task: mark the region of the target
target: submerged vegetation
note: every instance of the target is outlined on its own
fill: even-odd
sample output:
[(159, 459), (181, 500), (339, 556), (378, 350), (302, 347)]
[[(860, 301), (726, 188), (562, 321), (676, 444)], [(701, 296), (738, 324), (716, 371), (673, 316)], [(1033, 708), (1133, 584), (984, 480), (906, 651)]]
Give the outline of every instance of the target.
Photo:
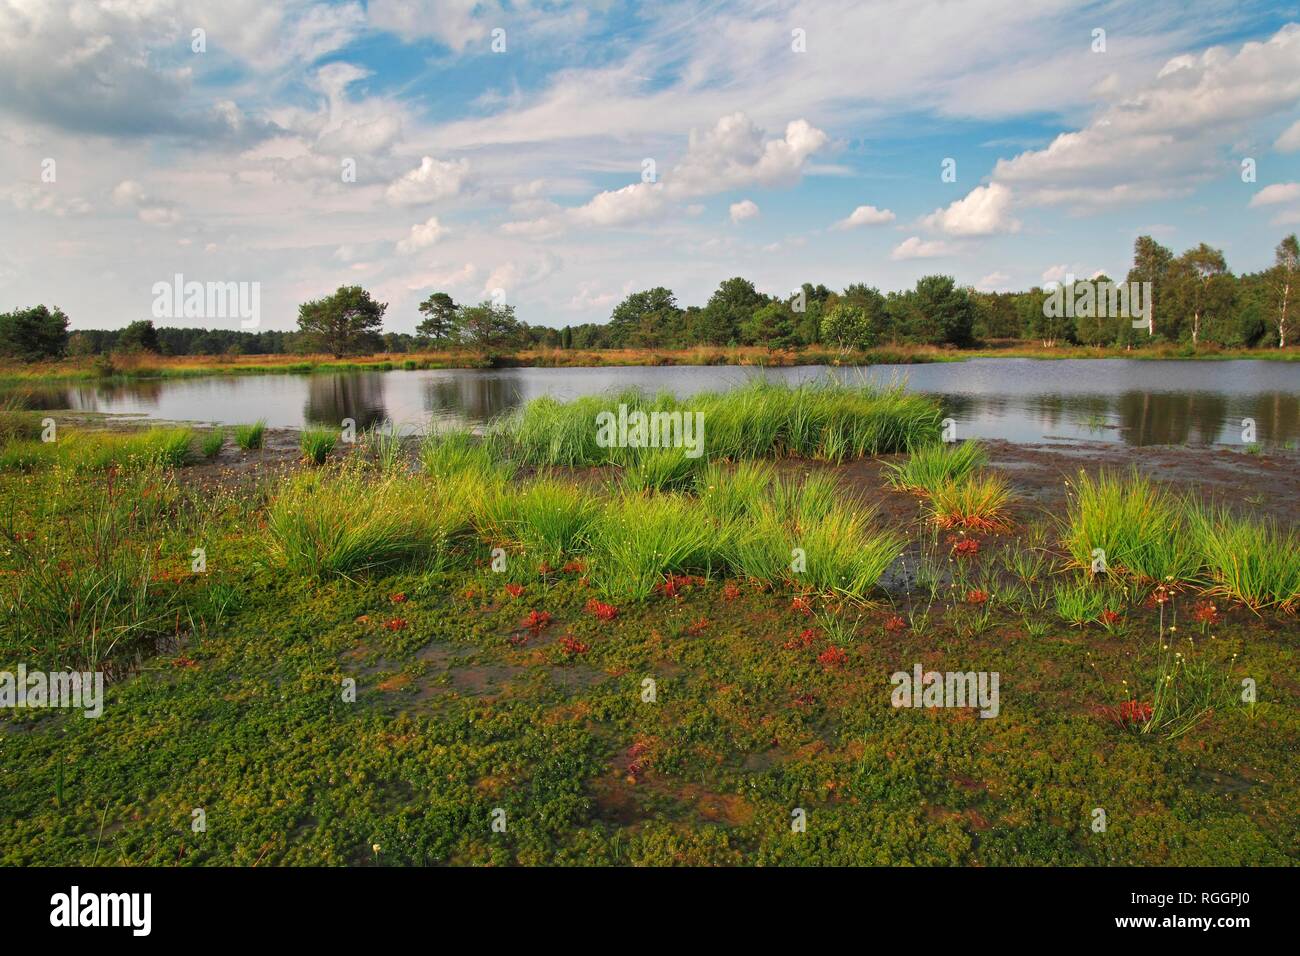
[[(0, 862), (237, 864), (836, 863), (1258, 864), (1294, 862), (1297, 842), (1295, 612), (1300, 606), (1300, 542), (1289, 528), (1171, 492), (1138, 474), (1080, 473), (1061, 512), (1040, 518), (978, 443), (942, 447), (933, 405), (860, 389), (789, 389), (761, 384), (733, 401), (624, 395), (570, 404), (540, 401), (482, 436), (457, 431), (408, 440), (376, 428), (319, 455), (248, 453), (190, 433), (61, 431), (47, 444), (13, 424), (0, 455), (41, 444), (40, 468), (10, 457), (0, 475), (0, 667), (95, 668), (110, 675), (103, 717), (30, 710), (0, 716), (0, 820), (10, 832)], [(707, 403), (704, 453), (595, 446), (578, 425), (625, 401), (635, 409), (690, 412)], [(996, 720), (962, 707), (939, 711), (890, 706), (890, 674), (922, 669), (1001, 674), (1003, 699)], [(197, 804), (222, 823), (195, 837), (186, 821)], [(216, 472), (235, 458), (260, 466), (231, 479)], [(854, 459), (888, 449), (902, 455), (881, 468)], [(793, 807), (808, 811), (808, 833), (791, 834)], [(1108, 832), (1090, 828), (1094, 807), (1107, 808)], [(511, 822), (503, 835), (489, 826), (498, 807)]]

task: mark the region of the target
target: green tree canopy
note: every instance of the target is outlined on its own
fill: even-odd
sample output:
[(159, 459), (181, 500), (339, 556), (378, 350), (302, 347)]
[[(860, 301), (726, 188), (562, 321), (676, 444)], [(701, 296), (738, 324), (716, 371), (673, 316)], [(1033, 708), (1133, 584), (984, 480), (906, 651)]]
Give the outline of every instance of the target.
[(457, 320), (457, 305), (449, 294), (442, 292), (431, 293), (418, 307), (419, 312), (426, 317), (416, 327), (416, 335), (423, 340), (438, 344), (454, 341), (459, 330)]
[(337, 358), (364, 349), (380, 330), (387, 303), (377, 303), (362, 286), (341, 286), (334, 294), (299, 305), (298, 327), (316, 346)]
[(42, 304), (29, 308), (0, 314), (0, 356), (30, 362), (63, 357), (68, 347), (68, 317), (58, 308), (51, 310)]
[(161, 352), (159, 337), (152, 320), (138, 320), (129, 324), (118, 336), (116, 345), (118, 349), (127, 352), (148, 352), (157, 353)]
[(515, 317), (514, 306), (507, 304), (496, 304), (489, 300), (485, 300), (474, 306), (460, 306), (458, 322), (467, 343), (478, 349), (489, 352), (509, 346), (518, 336), (522, 328)]

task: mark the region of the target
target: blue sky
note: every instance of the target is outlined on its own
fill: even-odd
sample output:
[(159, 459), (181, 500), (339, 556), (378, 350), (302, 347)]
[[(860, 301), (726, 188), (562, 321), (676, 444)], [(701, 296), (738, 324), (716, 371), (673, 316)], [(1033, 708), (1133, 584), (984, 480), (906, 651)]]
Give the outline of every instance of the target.
[[(683, 303), (702, 303), (721, 279), (742, 274), (767, 293), (784, 294), (803, 281), (902, 288), (935, 271), (981, 289), (1022, 289), (1067, 275), (1124, 274), (1135, 235), (1149, 232), (1178, 251), (1203, 241), (1222, 248), (1236, 272), (1266, 267), (1280, 237), (1300, 227), (1300, 7), (1260, 3), (894, 2), (582, 3), (481, 0), (334, 2), (235, 0), (0, 0), (0, 309), (42, 302), (67, 310), (75, 328), (116, 327), (151, 314), (153, 284), (181, 273), (188, 281), (261, 283), (261, 328), (294, 328), (297, 304), (345, 284), (362, 283), (389, 304), (388, 329), (412, 330), (418, 301), (436, 289), (468, 302), (498, 294), (532, 324), (602, 321), (628, 291), (667, 284)], [(238, 328), (238, 317), (214, 316), (183, 323)], [(957, 161), (955, 182), (940, 177), (947, 158)], [(1242, 160), (1254, 160), (1255, 181), (1242, 181)]]

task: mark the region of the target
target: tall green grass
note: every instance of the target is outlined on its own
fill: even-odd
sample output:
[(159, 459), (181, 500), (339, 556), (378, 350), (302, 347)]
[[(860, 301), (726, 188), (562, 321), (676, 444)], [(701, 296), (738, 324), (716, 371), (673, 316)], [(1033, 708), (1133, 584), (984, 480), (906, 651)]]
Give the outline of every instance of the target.
[(313, 465), (322, 465), (334, 449), (338, 439), (338, 434), (335, 430), (327, 428), (309, 428), (303, 429), (300, 435), (300, 448), (303, 453), (304, 460)]
[(1241, 602), (1256, 610), (1271, 607), (1292, 611), (1300, 607), (1300, 535), (1280, 528), (1273, 521), (1254, 521), (1234, 516), (1225, 509), (1193, 509), (1189, 510), (1191, 531), (1198, 551), (1204, 562), (1210, 591)]
[(798, 545), (805, 553), (806, 571), (794, 575), (795, 580), (811, 585), (817, 591), (832, 592), (861, 601), (865, 599), (891, 564), (900, 556), (906, 539), (893, 530), (872, 528), (875, 511), (852, 511), (837, 505), (814, 522), (801, 528), (797, 537)]
[[(41, 486), (48, 495), (34, 504), (31, 515), (7, 514), (0, 529), (9, 558), (22, 572), (0, 580), (6, 613), (0, 617), (0, 652), (59, 669), (98, 669), (118, 651), (132, 655), (142, 650), (149, 639), (173, 632), (177, 617), (184, 611), (178, 590), (156, 579), (158, 554), (175, 550), (174, 534), (189, 509), (171, 474), (157, 465), (107, 481), (89, 482), (90, 494), (81, 493), (88, 484), (71, 473), (51, 476)], [(77, 486), (76, 508), (67, 508), (61, 486)], [(203, 536), (188, 525), (185, 541)], [(189, 587), (183, 592), (192, 599), (200, 589)]]
[(620, 485), (624, 491), (633, 494), (645, 491), (676, 491), (689, 489), (695, 482), (695, 478), (702, 465), (703, 459), (687, 457), (685, 450), (680, 448), (665, 448), (661, 449), (646, 449), (634, 456), (626, 466), (620, 478)]
[(364, 448), (379, 471), (386, 473), (391, 473), (399, 470), (404, 464), (403, 452), (404, 446), (402, 437), (394, 425), (390, 424), (386, 427), (375, 426), (367, 430), (364, 437)]
[(203, 456), (210, 459), (216, 457), (223, 447), (226, 439), (226, 429), (222, 427), (216, 427), (204, 435), (201, 441), (201, 448)]
[(983, 445), (977, 441), (967, 441), (957, 444), (937, 444), (917, 448), (903, 462), (890, 462), (885, 465), (887, 481), (895, 488), (928, 494), (936, 488), (948, 483), (962, 480), (987, 462), (987, 453)]
[(618, 416), (619, 405), (627, 405), (629, 412), (703, 414), (702, 455), (710, 460), (792, 456), (836, 461), (921, 447), (938, 439), (941, 419), (939, 408), (932, 400), (893, 388), (841, 384), (832, 380), (789, 386), (758, 379), (734, 390), (679, 399), (667, 393), (650, 396), (632, 389), (610, 395), (582, 397), (566, 403), (549, 397), (538, 398), (493, 425), (493, 433), (504, 440), (521, 464), (576, 466), (631, 463), (642, 449), (601, 446), (598, 442), (597, 416), (604, 411)]
[(435, 479), (441, 479), (469, 472), (485, 475), (498, 474), (503, 480), (512, 476), (514, 469), (513, 463), (501, 456), (497, 442), (491, 439), (484, 440), (465, 430), (431, 433), (424, 438), (419, 447), (418, 456), (422, 470)]
[(1126, 478), (1104, 469), (1095, 479), (1083, 472), (1071, 483), (1069, 504), (1063, 527), (1063, 541), (1075, 566), (1092, 569), (1096, 552), (1103, 552), (1107, 571), (1135, 576), (1139, 580), (1165, 580), (1184, 581), (1194, 578), (1202, 563), (1185, 519), (1186, 503), (1160, 489), (1133, 470)]
[(240, 424), (235, 427), (235, 436), (238, 447), (245, 450), (255, 450), (263, 447), (266, 423), (264, 419), (260, 419), (252, 424)]
[(1009, 508), (1015, 497), (1006, 481), (998, 473), (978, 471), (969, 472), (960, 478), (946, 480), (931, 488), (925, 504), (934, 522), (941, 527), (993, 532), (1008, 530), (1012, 524)]
[(0, 451), (0, 470), (24, 470), (61, 465), (80, 471), (103, 470), (112, 467), (125, 471), (137, 472), (156, 466), (172, 468), (185, 466), (193, 459), (193, 430), (182, 427), (153, 427), (129, 432), (108, 432), (60, 431), (56, 441), (48, 442), (21, 440), (8, 443)]
[(518, 542), (532, 555), (553, 566), (560, 564), (567, 555), (583, 552), (588, 548), (601, 513), (601, 504), (574, 484), (550, 478), (541, 478), (479, 501), (480, 527), (493, 540)]
[(268, 508), (267, 521), (273, 555), (290, 570), (301, 574), (348, 576), (416, 561), (431, 567), (439, 566), (446, 560), (456, 537), (469, 528), (468, 507), (462, 497), (449, 488), (442, 490), (420, 479), (392, 476), (373, 481), (357, 469), (345, 469), (338, 473), (305, 472), (288, 479)]
[(706, 575), (726, 565), (726, 543), (710, 523), (701, 520), (701, 512), (695, 500), (678, 495), (667, 494), (619, 498), (607, 504), (595, 531), (590, 576), (598, 589), (608, 597), (642, 600), (650, 596), (668, 574), (698, 573)]
[(775, 470), (771, 464), (763, 461), (742, 461), (732, 466), (713, 461), (702, 467), (695, 475), (695, 491), (707, 515), (713, 520), (724, 523), (754, 515), (767, 497), (769, 488), (777, 479)]

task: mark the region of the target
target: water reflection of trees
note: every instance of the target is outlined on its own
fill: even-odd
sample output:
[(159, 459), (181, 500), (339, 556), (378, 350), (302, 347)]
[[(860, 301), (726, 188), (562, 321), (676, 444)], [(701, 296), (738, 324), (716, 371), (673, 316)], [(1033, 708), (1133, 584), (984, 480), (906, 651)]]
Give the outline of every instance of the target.
[(100, 401), (115, 404), (129, 399), (142, 403), (157, 405), (168, 382), (161, 378), (144, 378), (117, 382), (111, 381), (78, 388), (83, 403), (79, 407), (91, 409), (97, 408)]
[[(1257, 439), (1261, 442), (1282, 443), (1300, 438), (1300, 393), (1268, 392), (1252, 397), (1246, 404), (1247, 411), (1243, 417), (1253, 417), (1256, 422)], [(1225, 440), (1234, 441), (1239, 437), (1229, 434)]]
[(1118, 396), (1117, 409), (1126, 443), (1134, 445), (1178, 444), (1211, 444), (1218, 440), (1228, 413), (1228, 400), (1224, 395), (1202, 392), (1185, 393), (1129, 391)]
[(387, 418), (384, 396), (383, 372), (359, 372), (354, 373), (328, 374), (317, 373), (307, 377), (308, 395), (304, 410), (304, 418), (309, 423), (335, 427), (339, 427), (344, 419), (354, 419), (359, 430), (382, 424)]
[(522, 404), (522, 390), (518, 382), (502, 376), (461, 375), (454, 378), (430, 379), (424, 386), (424, 406), (435, 419), (454, 417), (464, 419), (472, 423), (482, 423)]
[(21, 385), (0, 390), (0, 405), (11, 405), (20, 409), (42, 411), (72, 408), (72, 390), (65, 387)]

